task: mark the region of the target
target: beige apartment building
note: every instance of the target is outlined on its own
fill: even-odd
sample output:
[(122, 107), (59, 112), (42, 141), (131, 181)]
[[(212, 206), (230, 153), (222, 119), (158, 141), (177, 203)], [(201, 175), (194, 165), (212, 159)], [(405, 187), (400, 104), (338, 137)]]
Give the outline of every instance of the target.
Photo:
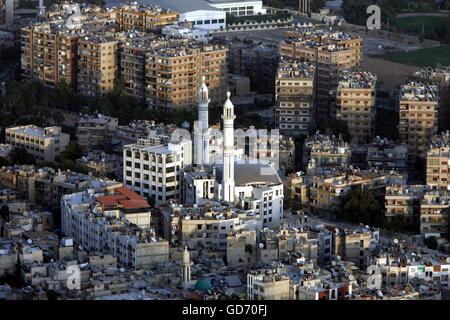
[(433, 135), (437, 133), (438, 125), (439, 99), (437, 91), (437, 86), (424, 84), (415, 82), (411, 82), (401, 86), (400, 92), (399, 131), (401, 141), (407, 144), (411, 160), (414, 161), (418, 158), (424, 158), (426, 153), (426, 148), (430, 143)]
[(434, 136), (426, 154), (426, 184), (434, 188), (445, 190), (449, 190), (450, 172), (450, 134), (447, 130), (447, 132)]
[(185, 41), (181, 44), (177, 41), (173, 41), (168, 44), (164, 43), (153, 50), (147, 53), (146, 66), (145, 65), (146, 77), (147, 99), (149, 107), (168, 110), (175, 108), (195, 108), (196, 105), (198, 88), (201, 83), (202, 76), (205, 76), (205, 82), (209, 90), (209, 94), (211, 101), (210, 106), (220, 106), (223, 102), (223, 97), (227, 88), (227, 53), (228, 49), (223, 45), (203, 44), (192, 41)]
[(69, 143), (70, 139), (69, 134), (63, 133), (60, 127), (55, 126), (42, 128), (34, 125), (27, 125), (25, 126), (20, 126), (8, 128), (6, 130), (6, 143), (10, 144), (14, 147), (26, 149), (25, 150), (29, 153), (34, 156), (37, 162), (49, 161), (50, 162), (55, 162), (55, 157), (59, 156)]
[(420, 205), (420, 234), (426, 237), (433, 236), (438, 237), (438, 238), (448, 234), (448, 223), (450, 208), (450, 198), (448, 192), (435, 190), (427, 190), (422, 199)]
[(253, 271), (247, 275), (247, 300), (290, 300), (290, 280), (288, 276), (277, 274), (268, 270), (262, 270), (258, 271)]
[(347, 173), (345, 174), (337, 172), (334, 176), (316, 176), (312, 177), (312, 184), (310, 188), (310, 202), (311, 210), (315, 212), (334, 212), (339, 208), (343, 196), (352, 188), (361, 187), (367, 188), (377, 194), (384, 194), (386, 186), (395, 183), (405, 184), (406, 180), (404, 176), (396, 173), (390, 173), (382, 171), (363, 171), (355, 171), (351, 174)]
[(122, 31), (129, 30), (134, 30), (146, 32), (160, 29), (164, 26), (178, 21), (179, 13), (164, 8), (156, 7), (152, 7), (144, 4), (140, 4), (136, 3), (129, 3), (113, 9), (116, 13), (116, 19)]
[(314, 105), (314, 73), (315, 68), (313, 64), (307, 62), (289, 61), (281, 61), (279, 65), (275, 80), (275, 99), (276, 103), (275, 114), (275, 121), (283, 134), (295, 136), (296, 135), (309, 135), (314, 125), (315, 114)]
[(291, 39), (286, 41), (282, 41), (279, 45), (281, 57), (314, 63), (316, 67), (316, 114), (317, 118), (335, 117), (336, 113), (335, 106), (335, 102), (330, 93), (336, 89), (339, 78), (338, 76), (341, 71), (352, 68), (359, 65), (361, 60), (362, 47), (361, 43), (363, 39), (347, 33), (327, 31), (308, 28), (285, 32)]
[(385, 215), (388, 221), (391, 222), (395, 220), (400, 220), (406, 223), (415, 224), (418, 222), (420, 214), (420, 202), (424, 192), (425, 192), (425, 186), (421, 185), (394, 185), (386, 187), (385, 198)]
[(424, 83), (437, 85), (438, 87), (440, 100), (443, 102), (439, 110), (439, 130), (446, 130), (450, 129), (450, 123), (449, 125), (450, 117), (450, 65), (446, 66), (434, 67), (426, 67), (411, 74), (410, 78), (415, 81), (419, 81)]
[(88, 152), (94, 149), (103, 149), (107, 144), (111, 142), (112, 136), (116, 134), (118, 125), (118, 119), (113, 117), (105, 116), (100, 114), (96, 116), (84, 116), (78, 121), (78, 125), (76, 131), (76, 135), (78, 144), (82, 147), (83, 151)]
[(81, 31), (72, 30), (64, 28), (59, 28), (49, 23), (26, 26), (21, 29), (21, 63), (22, 75), (24, 78), (38, 80), (42, 82), (45, 86), (56, 87), (61, 82), (65, 82), (75, 89), (76, 88), (77, 66), (77, 40), (81, 35)]
[(359, 232), (341, 230), (335, 234), (334, 245), (335, 243), (335, 255), (338, 255), (351, 261), (361, 268), (366, 268), (367, 264), (367, 258), (370, 254), (369, 248), (371, 244), (372, 240), (372, 233), (369, 231), (357, 231)]
[(308, 137), (305, 141), (303, 151), (303, 165), (306, 167), (325, 167), (329, 168), (334, 167), (347, 167), (350, 163), (352, 151), (349, 144), (343, 140), (340, 135), (337, 137), (324, 135), (317, 132), (314, 136)]
[(376, 76), (369, 72), (344, 70), (340, 75), (336, 96), (337, 104), (337, 118), (346, 122), (348, 126), (352, 138), (356, 138), (358, 142), (368, 142), (374, 130), (375, 113), (376, 109), (375, 92)]
[(78, 42), (78, 84), (78, 93), (89, 96), (102, 96), (112, 91), (114, 87), (114, 83), (116, 79), (118, 66), (117, 59), (117, 52), (119, 41), (113, 37), (97, 35), (91, 35), (80, 38)]

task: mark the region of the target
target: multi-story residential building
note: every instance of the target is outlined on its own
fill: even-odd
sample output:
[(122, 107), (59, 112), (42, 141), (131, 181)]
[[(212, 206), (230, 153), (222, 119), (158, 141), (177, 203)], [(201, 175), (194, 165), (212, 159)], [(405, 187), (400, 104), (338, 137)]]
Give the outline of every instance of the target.
[(276, 104), (275, 111), (275, 121), (283, 134), (292, 135), (309, 135), (314, 126), (315, 113), (314, 108), (314, 65), (310, 63), (306, 62), (301, 63), (296, 61), (292, 62), (281, 61), (279, 65), (275, 81), (275, 100)]
[(389, 222), (397, 221), (399, 220), (411, 225), (417, 225), (420, 214), (420, 202), (425, 190), (425, 186), (421, 185), (394, 185), (386, 187), (385, 198), (385, 216)]
[(88, 96), (101, 96), (105, 95), (113, 90), (118, 71), (118, 61), (117, 52), (119, 44), (119, 40), (114, 37), (92, 34), (91, 35), (83, 37), (78, 40), (78, 63), (77, 88), (79, 93)]
[(369, 248), (372, 243), (372, 233), (369, 229), (356, 231), (354, 230), (344, 230), (340, 229), (334, 233), (334, 243), (335, 247), (334, 251), (335, 255), (338, 255), (345, 259), (349, 260), (356, 264), (360, 268), (366, 268), (368, 263), (367, 258), (369, 256), (370, 252)]
[(427, 185), (438, 189), (449, 190), (450, 172), (450, 134), (448, 130), (439, 135), (433, 136), (431, 143), (428, 148), (426, 155), (426, 181)]
[(275, 271), (269, 270), (256, 270), (247, 274), (247, 300), (290, 300), (290, 279), (288, 276), (279, 274)]
[(434, 236), (438, 238), (448, 234), (448, 225), (450, 210), (450, 197), (448, 191), (428, 190), (424, 194), (420, 204), (420, 232), (424, 237)]
[(406, 180), (405, 176), (399, 174), (394, 172), (393, 173), (382, 171), (361, 170), (350, 173), (344, 173), (339, 170), (335, 170), (336, 172), (331, 175), (316, 176), (312, 177), (312, 184), (310, 188), (310, 206), (312, 211), (317, 212), (335, 212), (340, 206), (342, 197), (352, 188), (359, 187), (363, 187), (367, 188), (376, 194), (384, 195), (386, 186), (394, 183), (405, 184)]
[(125, 186), (140, 194), (151, 201), (152, 205), (159, 206), (163, 204), (167, 204), (170, 200), (180, 200), (183, 175), (183, 170), (192, 164), (192, 144), (190, 140), (173, 141), (162, 145), (159, 141), (152, 141), (148, 139), (139, 139), (137, 143), (124, 146), (123, 154), (124, 168), (123, 176)]
[(450, 118), (450, 64), (449, 66), (433, 67), (426, 67), (422, 69), (411, 74), (410, 78), (414, 81), (418, 81), (429, 84), (433, 84), (438, 86), (440, 100), (442, 103), (439, 110), (439, 131), (445, 130), (449, 130), (450, 128), (449, 122)]
[(296, 172), (288, 175), (287, 180), (284, 184), (285, 185), (285, 189), (284, 193), (285, 197), (285, 202), (287, 202), (288, 207), (293, 210), (302, 209), (307, 209), (309, 205), (309, 192), (308, 179), (303, 172)]
[(403, 172), (407, 170), (408, 164), (408, 149), (406, 145), (402, 144), (395, 144), (394, 142), (383, 139), (376, 137), (371, 144), (368, 145), (367, 148), (366, 160), (369, 167), (373, 167), (386, 170), (395, 170), (399, 172)]
[(147, 99), (149, 107), (169, 110), (175, 108), (193, 108), (196, 106), (198, 90), (203, 76), (205, 76), (205, 82), (208, 87), (212, 106), (217, 106), (222, 103), (226, 88), (227, 80), (227, 47), (220, 45), (204, 44), (185, 39), (184, 40), (172, 41), (154, 47), (154, 49), (147, 53), (145, 70), (147, 94)]
[(335, 167), (346, 167), (349, 165), (351, 157), (351, 150), (350, 145), (343, 140), (341, 136), (337, 137), (324, 135), (317, 132), (316, 134), (305, 139), (303, 151), (303, 166), (306, 167), (310, 164), (313, 164), (313, 167), (324, 167), (328, 168)]
[(73, 237), (75, 242), (87, 249), (106, 254), (111, 254), (116, 257), (119, 265), (137, 268), (148, 268), (157, 264), (167, 262), (169, 257), (169, 246), (168, 241), (156, 238), (154, 229), (150, 227), (151, 215), (148, 202), (138, 195), (125, 187), (115, 189), (111, 194), (97, 194), (87, 191), (64, 196), (61, 200), (62, 232), (69, 237)]
[(35, 202), (55, 210), (59, 208), (61, 196), (68, 194), (92, 189), (96, 192), (101, 192), (122, 186), (122, 184), (113, 180), (92, 178), (88, 175), (72, 172), (64, 172), (56, 171), (51, 168), (42, 168), (38, 169), (33, 166), (16, 166), (12, 167), (6, 167), (0, 170), (0, 182), (3, 187), (10, 188), (17, 191), (30, 202)]
[(362, 142), (367, 142), (372, 134), (374, 129), (375, 113), (375, 92), (376, 76), (369, 72), (344, 70), (340, 75), (336, 93), (337, 107), (337, 118), (343, 120), (347, 123), (351, 136)]
[(181, 205), (174, 202), (170, 203), (164, 211), (162, 208), (163, 222), (162, 221), (164, 237), (173, 245), (184, 245), (194, 249), (200, 246), (221, 251), (227, 250), (227, 235), (231, 232), (246, 230), (258, 230), (262, 227), (262, 223), (257, 215), (250, 214), (244, 210), (226, 206), (222, 206), (219, 202), (210, 201), (200, 205)]
[(83, 31), (79, 30), (73, 30), (48, 23), (25, 26), (21, 30), (21, 62), (22, 76), (29, 79), (35, 79), (41, 81), (45, 86), (55, 87), (62, 82), (66, 83), (76, 90), (77, 78), (77, 47), (78, 39), (83, 35)]
[(334, 106), (335, 102), (331, 93), (335, 91), (339, 80), (338, 76), (341, 71), (352, 68), (359, 65), (361, 60), (362, 50), (361, 43), (363, 39), (347, 33), (333, 31), (328, 31), (311, 28), (304, 28), (286, 32), (291, 39), (286, 41), (282, 41), (279, 45), (281, 57), (314, 63), (316, 67), (315, 73), (316, 79), (316, 116), (321, 119), (329, 117), (335, 117), (336, 111)]
[(99, 114), (97, 116), (93, 116), (85, 115), (79, 120), (77, 124), (76, 135), (78, 144), (83, 148), (83, 151), (88, 152), (92, 150), (99, 149), (105, 149), (110, 141), (111, 143), (112, 136), (116, 133), (118, 125), (118, 120), (119, 119)]
[(17, 148), (22, 148), (35, 157), (37, 162), (49, 161), (50, 162), (55, 162), (55, 158), (61, 154), (69, 143), (70, 139), (69, 134), (63, 133), (60, 127), (55, 126), (43, 128), (33, 125), (27, 125), (25, 126), (12, 127), (6, 129), (6, 142)]
[(241, 41), (234, 39), (229, 42), (229, 69), (230, 73), (237, 74), (249, 77), (250, 80), (251, 90), (261, 93), (273, 93), (274, 83), (278, 67), (279, 56), (277, 45), (269, 45), (265, 43), (250, 43)]
[(136, 30), (145, 32), (157, 30), (168, 24), (178, 21), (179, 13), (171, 10), (159, 7), (153, 7), (135, 2), (133, 3), (124, 4), (121, 6), (112, 9), (116, 12), (116, 20), (122, 31), (130, 30), (132, 31)]
[(408, 147), (411, 160), (414, 161), (418, 158), (425, 158), (426, 149), (431, 141), (433, 135), (437, 133), (438, 125), (439, 97), (438, 98), (437, 86), (414, 82), (409, 83), (401, 86), (399, 98), (400, 102), (399, 119), (400, 119), (399, 128), (399, 132), (401, 141), (406, 143)]

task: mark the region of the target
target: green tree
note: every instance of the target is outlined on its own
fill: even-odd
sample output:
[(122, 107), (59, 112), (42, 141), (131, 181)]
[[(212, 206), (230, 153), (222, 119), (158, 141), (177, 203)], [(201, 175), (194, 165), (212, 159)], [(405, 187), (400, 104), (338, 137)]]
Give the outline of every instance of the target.
[(21, 165), (25, 164), (26, 165), (32, 165), (36, 163), (35, 158), (23, 148), (18, 148), (16, 147), (11, 151), (9, 156), (11, 165), (21, 164)]
[(350, 222), (367, 224), (376, 226), (380, 226), (384, 224), (384, 207), (383, 202), (376, 198), (373, 193), (368, 188), (359, 186), (351, 189), (342, 197), (342, 201), (337, 213), (337, 217)]
[(65, 150), (60, 154), (60, 158), (62, 161), (67, 160), (74, 161), (82, 157), (83, 155), (82, 147), (76, 142), (74, 141), (70, 141)]
[(424, 243), (427, 247), (427, 248), (432, 250), (436, 250), (438, 246), (438, 243), (436, 237), (432, 236), (424, 239)]

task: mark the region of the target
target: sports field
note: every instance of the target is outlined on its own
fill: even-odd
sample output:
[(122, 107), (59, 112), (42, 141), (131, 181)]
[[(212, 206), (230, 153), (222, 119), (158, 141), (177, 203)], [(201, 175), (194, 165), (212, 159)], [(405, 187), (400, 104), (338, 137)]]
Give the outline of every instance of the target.
[(447, 17), (441, 16), (418, 16), (414, 17), (404, 17), (396, 19), (396, 25), (401, 32), (410, 32), (422, 34), (423, 30), (427, 34), (433, 29), (445, 28), (447, 21)]
[(420, 49), (416, 51), (404, 52), (399, 52), (373, 56), (373, 58), (388, 60), (389, 61), (408, 65), (421, 67), (430, 66), (436, 66), (437, 64), (444, 65), (450, 65), (450, 46), (439, 46), (437, 47), (428, 48), (424, 49)]

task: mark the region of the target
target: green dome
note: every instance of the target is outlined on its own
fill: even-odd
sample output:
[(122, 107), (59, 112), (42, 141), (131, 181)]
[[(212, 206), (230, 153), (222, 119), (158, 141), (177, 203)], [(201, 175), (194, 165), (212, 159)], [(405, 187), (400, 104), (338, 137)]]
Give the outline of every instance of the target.
[(202, 278), (197, 281), (195, 285), (195, 290), (202, 291), (211, 291), (213, 288), (211, 282), (206, 278)]

